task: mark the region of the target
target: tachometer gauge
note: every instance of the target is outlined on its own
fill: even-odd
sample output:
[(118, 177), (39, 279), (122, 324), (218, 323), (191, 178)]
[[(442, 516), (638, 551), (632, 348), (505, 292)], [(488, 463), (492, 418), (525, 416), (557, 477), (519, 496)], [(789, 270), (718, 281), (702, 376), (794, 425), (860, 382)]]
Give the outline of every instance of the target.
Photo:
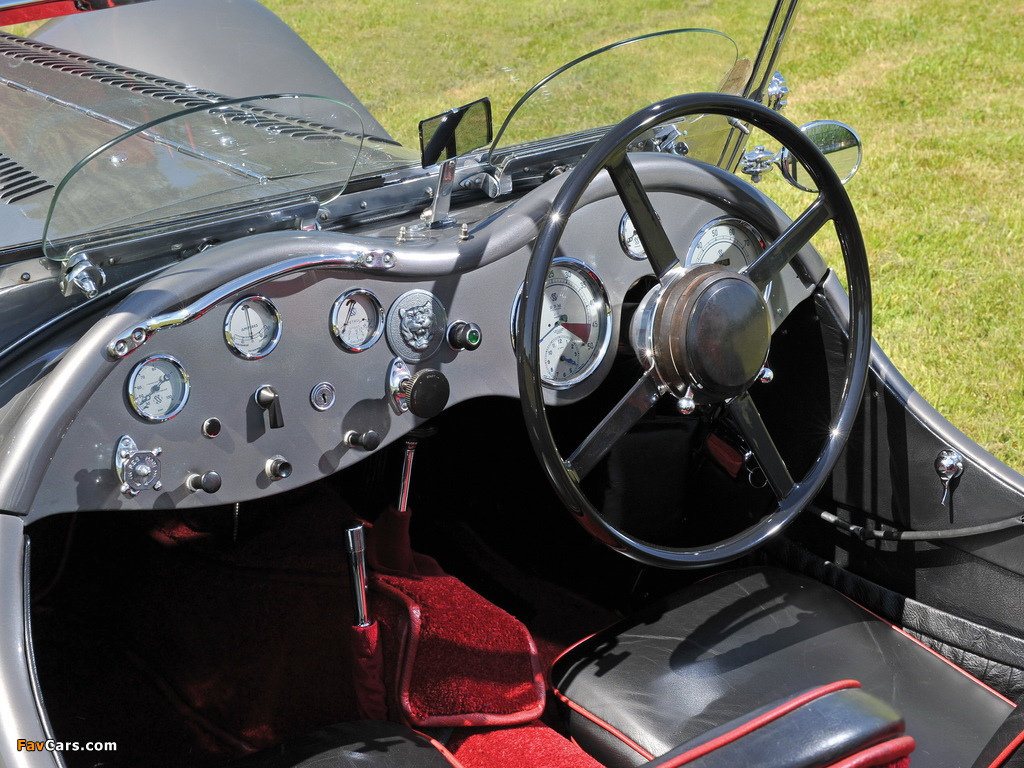
[[(685, 262), (687, 266), (702, 264), (720, 264), (736, 271), (740, 270), (752, 263), (765, 249), (765, 241), (753, 226), (742, 220), (734, 218), (721, 218), (712, 221), (702, 227), (691, 244)], [(770, 291), (770, 284), (765, 291), (766, 297)]]
[(332, 331), (344, 349), (351, 352), (361, 352), (371, 347), (380, 337), (384, 328), (384, 317), (381, 303), (373, 293), (368, 290), (359, 288), (345, 292), (335, 301), (331, 313), (331, 325)]
[(250, 296), (236, 303), (227, 314), (224, 327), (226, 341), (231, 350), (244, 359), (259, 359), (269, 354), (277, 345), (280, 339), (282, 330), (282, 318), (276, 307), (269, 299), (259, 296)]
[(157, 422), (167, 421), (181, 412), (187, 401), (189, 394), (189, 378), (183, 366), (173, 357), (166, 355), (154, 355), (136, 365), (129, 377), (127, 384), (127, 396), (130, 404), (137, 414), (148, 421)]
[[(602, 361), (608, 349), (611, 333), (610, 309), (602, 283), (595, 273), (582, 263), (573, 259), (561, 258), (553, 262), (544, 285), (544, 298), (540, 329), (540, 376), (546, 385), (555, 389), (566, 389), (586, 379)], [(520, 302), (518, 298), (513, 313), (513, 324), (518, 315)]]

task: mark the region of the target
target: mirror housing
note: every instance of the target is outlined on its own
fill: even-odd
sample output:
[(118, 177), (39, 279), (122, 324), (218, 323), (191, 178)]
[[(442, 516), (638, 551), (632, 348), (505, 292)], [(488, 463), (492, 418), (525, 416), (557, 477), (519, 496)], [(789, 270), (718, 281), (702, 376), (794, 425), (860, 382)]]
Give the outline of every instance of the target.
[(421, 152), (421, 165), (425, 168), (473, 149), (489, 145), (493, 137), (493, 125), (490, 101), (484, 98), (426, 119), (419, 123), (419, 133)]
[[(801, 126), (800, 130), (818, 147), (844, 184), (857, 172), (862, 159), (862, 144), (860, 138), (852, 128), (838, 121), (821, 120), (811, 122)], [(809, 192), (817, 191), (799, 163), (787, 149), (783, 149), (777, 158), (777, 162), (786, 180), (799, 189)]]

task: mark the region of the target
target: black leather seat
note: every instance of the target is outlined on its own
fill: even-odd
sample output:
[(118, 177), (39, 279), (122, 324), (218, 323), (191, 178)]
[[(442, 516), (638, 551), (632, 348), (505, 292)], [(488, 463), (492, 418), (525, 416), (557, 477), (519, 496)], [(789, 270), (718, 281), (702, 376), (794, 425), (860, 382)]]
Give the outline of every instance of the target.
[(232, 768), (452, 768), (457, 765), (445, 751), (427, 738), (401, 725), (383, 721), (357, 721), (330, 726), (319, 731), (249, 756), (231, 763)]
[(833, 590), (808, 578), (772, 568), (758, 568), (711, 576), (675, 598), (624, 621), (568, 650), (554, 665), (551, 676), (558, 695), (567, 705), (572, 737), (606, 766), (637, 766), (752, 711), (783, 698), (842, 679), (858, 680), (868, 693), (888, 704), (906, 720), (906, 731), (917, 743), (912, 759), (913, 768), (969, 768), (1014, 707), (1011, 703), (943, 658)]

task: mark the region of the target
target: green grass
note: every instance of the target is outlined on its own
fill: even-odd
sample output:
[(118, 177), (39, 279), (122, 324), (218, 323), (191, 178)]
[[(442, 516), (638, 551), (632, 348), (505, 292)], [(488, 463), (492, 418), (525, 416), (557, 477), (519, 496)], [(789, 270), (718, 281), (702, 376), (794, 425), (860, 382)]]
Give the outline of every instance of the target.
[[(1019, 118), (1024, 95), (1024, 8), (1018, 0), (803, 0), (780, 63), (792, 91), (787, 115), (797, 123), (820, 118), (843, 120), (855, 128), (864, 140), (865, 161), (849, 188), (864, 230), (873, 274), (876, 338), (922, 395), (979, 443), (1015, 467), (1024, 469), (1024, 247), (1024, 129)], [(755, 20), (767, 17), (770, 0), (658, 0), (642, 4), (620, 0), (504, 0), (471, 14), (464, 4), (399, 0), (371, 4), (345, 0), (263, 0), (309, 42), (396, 137), (413, 143), (418, 119), (489, 94), (500, 117), (527, 86), (568, 59), (623, 37), (673, 27), (707, 27), (733, 33), (743, 52), (752, 52), (761, 36)], [(764, 181), (764, 191), (793, 198), (778, 177)], [(685, 91), (688, 74), (681, 65), (666, 89)], [(607, 99), (597, 92), (588, 99), (597, 111)]]

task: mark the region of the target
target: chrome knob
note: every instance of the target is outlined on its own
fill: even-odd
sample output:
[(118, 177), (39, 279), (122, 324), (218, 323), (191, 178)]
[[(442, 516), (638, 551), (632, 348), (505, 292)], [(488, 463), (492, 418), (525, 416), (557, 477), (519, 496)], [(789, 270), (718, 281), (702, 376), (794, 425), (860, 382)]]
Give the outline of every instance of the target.
[(450, 394), (450, 386), (446, 376), (440, 371), (432, 369), (423, 369), (401, 382), (400, 389), (406, 400), (409, 410), (415, 415), (425, 419), (431, 418), (439, 414), (446, 407)]
[(222, 483), (222, 479), (218, 472), (212, 471), (208, 471), (201, 474), (196, 473), (190, 474), (186, 481), (187, 488), (192, 492), (197, 492), (201, 491), (212, 494), (220, 490)]
[(381, 443), (381, 437), (377, 432), (371, 429), (361, 433), (354, 430), (350, 430), (344, 434), (344, 440), (345, 444), (351, 447), (358, 447), (369, 452), (377, 449)]
[(293, 466), (287, 460), (279, 456), (268, 460), (265, 466), (265, 471), (268, 477), (274, 481), (289, 478), (293, 471)]

